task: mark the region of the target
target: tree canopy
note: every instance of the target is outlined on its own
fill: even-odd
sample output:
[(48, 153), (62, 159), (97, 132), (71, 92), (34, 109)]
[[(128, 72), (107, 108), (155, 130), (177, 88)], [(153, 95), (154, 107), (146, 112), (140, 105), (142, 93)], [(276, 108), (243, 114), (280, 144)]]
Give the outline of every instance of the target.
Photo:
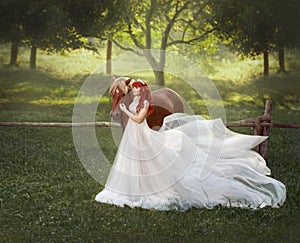
[(265, 68), (265, 75), (268, 70), (268, 52), (273, 51), (282, 51), (284, 47), (299, 47), (299, 24), (296, 18), (300, 17), (300, 5), (299, 1), (291, 0), (286, 1), (280, 0), (276, 1), (268, 0), (263, 1), (257, 0), (229, 0), (225, 1), (221, 0), (212, 0), (210, 4), (212, 11), (213, 26), (217, 29), (216, 33), (224, 40), (230, 43), (230, 46), (241, 53), (247, 56), (256, 56), (264, 52)]
[[(88, 41), (91, 37), (109, 41), (107, 46), (111, 49), (111, 41), (121, 48), (145, 57), (152, 67), (159, 85), (164, 85), (164, 68), (166, 64), (165, 51), (175, 46), (191, 44), (195, 46), (206, 43), (207, 45), (216, 40), (211, 36), (216, 36), (233, 49), (247, 56), (256, 56), (263, 53), (265, 58), (265, 72), (267, 68), (269, 51), (277, 51), (279, 55), (280, 70), (284, 71), (284, 48), (300, 47), (300, 25), (298, 20), (300, 16), (300, 2), (296, 0), (264, 0), (174, 0), (110, 0), (97, 1), (93, 0), (68, 0), (64, 1), (52, 0), (1, 0), (0, 5), (0, 41), (12, 43), (11, 65), (16, 64), (18, 46), (25, 45), (31, 47), (31, 64), (35, 65), (36, 48), (52, 51), (70, 50), (83, 47), (94, 49), (93, 43)], [(150, 49), (158, 49), (162, 51), (159, 57), (154, 56)], [(107, 50), (110, 56), (111, 50)]]
[[(174, 1), (166, 0), (160, 1), (156, 0), (146, 1), (148, 0), (136, 1), (132, 0), (130, 3), (131, 14), (127, 16), (125, 25), (123, 30), (113, 37), (114, 43), (125, 50), (129, 50), (145, 57), (152, 67), (157, 81), (158, 85), (164, 86), (164, 69), (166, 62), (165, 51), (172, 46), (182, 44), (195, 44), (199, 41), (205, 39), (209, 33), (213, 32), (213, 28), (208, 21), (208, 16), (207, 1), (203, 0), (178, 0)], [(157, 59), (150, 50), (155, 48), (162, 51)], [(124, 39), (128, 40), (128, 36), (131, 42), (124, 42)]]
[[(106, 30), (111, 28), (114, 24), (118, 23), (119, 16), (114, 11), (114, 18), (112, 18), (109, 8), (114, 9), (117, 3), (122, 1), (104, 1), (82, 0), (73, 1), (69, 0), (65, 1), (51, 0), (9, 0), (0, 2), (0, 12), (1, 16), (0, 33), (0, 40), (3, 42), (11, 42), (14, 48), (11, 50), (17, 52), (17, 47), (23, 45), (31, 47), (34, 52), (30, 54), (35, 55), (35, 49), (38, 48), (52, 52), (68, 50), (84, 47), (93, 48), (85, 37), (102, 37), (106, 35)], [(16, 59), (18, 53), (12, 53), (12, 58)], [(12, 60), (10, 64), (16, 64), (16, 60)]]

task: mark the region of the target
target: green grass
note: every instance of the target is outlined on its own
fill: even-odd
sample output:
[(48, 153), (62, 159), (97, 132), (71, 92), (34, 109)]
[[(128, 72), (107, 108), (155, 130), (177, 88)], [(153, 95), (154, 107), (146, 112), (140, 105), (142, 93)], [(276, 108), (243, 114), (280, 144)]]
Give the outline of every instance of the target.
[[(299, 230), (300, 226), (300, 168), (299, 164), (300, 138), (300, 129), (272, 129), (269, 141), (268, 165), (272, 170), (272, 176), (283, 182), (287, 188), (287, 199), (283, 207), (277, 209), (265, 208), (257, 211), (236, 208), (192, 209), (185, 212), (162, 212), (150, 210), (123, 208), (94, 202), (94, 197), (103, 188), (84, 169), (76, 155), (71, 128), (4, 127), (0, 127), (0, 153), (1, 175), (0, 188), (0, 242), (129, 242), (209, 242), (300, 242)], [(94, 70), (94, 64), (87, 68), (75, 65), (66, 72), (61, 71), (61, 63), (76, 63), (78, 51), (67, 56), (48, 56), (43, 53), (39, 61), (39, 68), (34, 71), (27, 70), (27, 63), (20, 58), (20, 67), (16, 68), (0, 67), (0, 121), (19, 121), (70, 122), (72, 118), (73, 104), (80, 86), (90, 72)], [(292, 71), (285, 76), (274, 73), (267, 79), (252, 74), (260, 72), (258, 68), (246, 63), (243, 67), (248, 76), (239, 83), (239, 78), (230, 78), (230, 71), (225, 78), (224, 73), (214, 74), (214, 80), (224, 102), (227, 120), (232, 121), (263, 114), (265, 99), (271, 99), (273, 103), (272, 111), (274, 122), (300, 123), (299, 78), (300, 74)], [(195, 113), (207, 115), (207, 110), (196, 93), (190, 87), (171, 76), (167, 76), (167, 85), (173, 88), (188, 100)], [(98, 142), (108, 158), (112, 161), (116, 150), (112, 140), (110, 128), (96, 128)], [(109, 120), (110, 98), (102, 100), (96, 115), (98, 120)], [(7, 48), (2, 48), (0, 57), (2, 61), (6, 59)], [(86, 59), (92, 59), (93, 54), (86, 52)], [(236, 62), (228, 63), (228, 68), (234, 68)], [(235, 130), (251, 133), (249, 128)], [(289, 64), (297, 65), (297, 60), (291, 59)], [(150, 74), (144, 73), (145, 79), (151, 79)]]

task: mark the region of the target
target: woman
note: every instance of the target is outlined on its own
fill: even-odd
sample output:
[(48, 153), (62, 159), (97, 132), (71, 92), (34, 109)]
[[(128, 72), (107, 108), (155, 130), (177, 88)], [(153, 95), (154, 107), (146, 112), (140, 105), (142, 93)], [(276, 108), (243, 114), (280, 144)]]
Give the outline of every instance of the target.
[(139, 207), (148, 209), (167, 210), (185, 210), (191, 207), (206, 208), (212, 208), (217, 205), (232, 207), (260, 208), (267, 206), (277, 207), (283, 204), (286, 194), (285, 186), (280, 182), (268, 176), (270, 171), (262, 157), (251, 149), (263, 141), (268, 137), (245, 135), (233, 132), (226, 128), (220, 119), (206, 120), (200, 116), (193, 116), (182, 113), (173, 114), (165, 118), (163, 126), (159, 131), (151, 130), (148, 126), (145, 118), (153, 112), (153, 108), (150, 91), (146, 83), (136, 80), (132, 85), (132, 90), (134, 97), (128, 111), (124, 104), (120, 105), (121, 110), (130, 118), (124, 133), (113, 165), (104, 189), (96, 197), (96, 201), (120, 206)]

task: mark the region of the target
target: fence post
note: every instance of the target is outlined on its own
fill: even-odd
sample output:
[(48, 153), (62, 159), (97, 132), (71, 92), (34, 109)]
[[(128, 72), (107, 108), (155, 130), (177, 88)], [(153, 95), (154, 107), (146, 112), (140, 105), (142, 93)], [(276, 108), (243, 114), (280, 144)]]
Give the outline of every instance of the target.
[[(263, 118), (264, 116), (264, 118), (263, 122), (271, 124), (272, 117), (271, 114), (271, 107), (272, 103), (270, 100), (266, 100), (265, 108)], [(260, 146), (260, 151), (259, 151), (262, 156), (266, 159), (267, 158), (268, 146), (268, 140), (265, 140)], [(270, 130), (270, 126), (263, 126), (262, 131), (262, 135), (265, 136), (269, 136)]]
[[(261, 124), (260, 118), (259, 117), (254, 120), (253, 133), (255, 135), (259, 135), (260, 137), (263, 133), (263, 130)], [(260, 153), (260, 145), (259, 145), (255, 147), (254, 150), (259, 153)]]

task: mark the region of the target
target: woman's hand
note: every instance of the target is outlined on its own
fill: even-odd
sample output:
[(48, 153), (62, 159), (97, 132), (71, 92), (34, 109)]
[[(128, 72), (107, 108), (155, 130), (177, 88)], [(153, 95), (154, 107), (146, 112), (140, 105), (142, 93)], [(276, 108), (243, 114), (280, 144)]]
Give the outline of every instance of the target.
[(119, 106), (121, 110), (122, 111), (130, 118), (134, 117), (133, 116), (133, 114), (132, 113), (128, 111), (124, 103), (121, 103)]
[(121, 111), (125, 112), (127, 109), (124, 103), (121, 103), (119, 106), (121, 110)]
[(141, 123), (146, 117), (148, 113), (149, 103), (150, 102), (146, 101), (144, 103), (144, 107), (136, 114), (132, 114), (132, 113), (128, 111), (124, 103), (121, 103), (119, 106), (121, 110), (122, 111), (130, 118), (134, 121), (138, 123)]

